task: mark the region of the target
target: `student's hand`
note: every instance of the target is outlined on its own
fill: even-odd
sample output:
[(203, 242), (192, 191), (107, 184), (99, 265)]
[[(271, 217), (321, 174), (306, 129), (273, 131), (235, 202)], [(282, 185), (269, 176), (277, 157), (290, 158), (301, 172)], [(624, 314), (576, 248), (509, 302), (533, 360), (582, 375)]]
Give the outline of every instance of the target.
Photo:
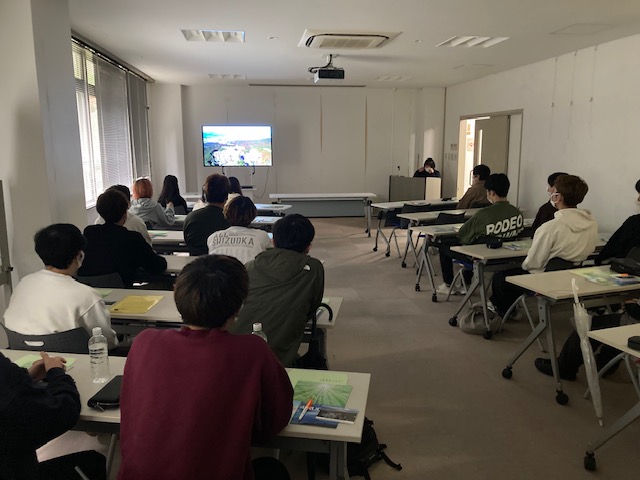
[(430, 174), (434, 173), (434, 169), (430, 167), (428, 167), (427, 166), (426, 171)]
[(32, 366), (28, 368), (28, 373), (30, 377), (34, 382), (38, 382), (44, 379), (46, 375), (46, 369), (45, 371), (44, 361), (41, 359), (33, 363)]
[(65, 369), (66, 360), (61, 357), (51, 357), (45, 352), (41, 352), (40, 354), (43, 360), (44, 364), (44, 368), (47, 372), (53, 368), (62, 368), (64, 371)]
[(173, 209), (174, 207), (174, 206), (173, 202), (167, 202), (166, 207), (166, 208), (170, 208)]

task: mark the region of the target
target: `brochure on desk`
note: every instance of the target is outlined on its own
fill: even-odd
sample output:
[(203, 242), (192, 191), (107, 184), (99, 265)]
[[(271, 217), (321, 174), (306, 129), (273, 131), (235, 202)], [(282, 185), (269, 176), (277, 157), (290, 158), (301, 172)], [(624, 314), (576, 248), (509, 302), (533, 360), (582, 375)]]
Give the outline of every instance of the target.
[(305, 412), (301, 419), (300, 417), (305, 407), (306, 403), (294, 400), (293, 411), (292, 417), (290, 423), (293, 424), (318, 426), (328, 428), (336, 428), (340, 423), (353, 424), (358, 414), (358, 410), (324, 405), (320, 404), (314, 405)]
[(598, 267), (592, 267), (588, 268), (584, 268), (575, 270), (574, 273), (583, 277), (593, 283), (604, 286), (609, 286), (616, 285), (620, 286), (636, 284), (640, 283), (640, 277), (627, 274), (621, 274), (611, 270), (604, 270)]

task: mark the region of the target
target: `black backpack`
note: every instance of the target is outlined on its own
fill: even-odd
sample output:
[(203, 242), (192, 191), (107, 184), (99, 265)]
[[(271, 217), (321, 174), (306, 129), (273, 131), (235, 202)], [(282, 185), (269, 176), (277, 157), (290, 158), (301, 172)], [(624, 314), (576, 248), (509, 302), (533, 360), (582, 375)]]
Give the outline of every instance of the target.
[(402, 466), (393, 462), (383, 451), (388, 445), (379, 443), (376, 433), (373, 427), (374, 422), (365, 417), (363, 426), (362, 439), (360, 443), (347, 443), (347, 467), (349, 476), (364, 476), (366, 480), (371, 480), (368, 470), (369, 467), (380, 460), (384, 460), (387, 464), (397, 470), (401, 470)]

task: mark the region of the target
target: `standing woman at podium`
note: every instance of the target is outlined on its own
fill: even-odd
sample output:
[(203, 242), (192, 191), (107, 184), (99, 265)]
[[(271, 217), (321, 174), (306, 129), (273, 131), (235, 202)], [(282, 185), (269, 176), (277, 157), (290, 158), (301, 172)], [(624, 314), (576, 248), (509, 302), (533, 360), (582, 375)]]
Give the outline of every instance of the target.
[(414, 174), (413, 177), (434, 177), (441, 178), (440, 172), (435, 168), (436, 166), (434, 160), (430, 157), (425, 160), (423, 167), (419, 168)]

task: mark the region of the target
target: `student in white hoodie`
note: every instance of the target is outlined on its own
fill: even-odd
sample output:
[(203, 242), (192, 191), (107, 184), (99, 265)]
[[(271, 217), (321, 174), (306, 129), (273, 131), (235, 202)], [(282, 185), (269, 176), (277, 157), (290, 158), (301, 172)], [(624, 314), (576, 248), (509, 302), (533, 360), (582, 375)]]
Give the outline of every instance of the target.
[(504, 315), (513, 302), (525, 291), (521, 288), (506, 282), (505, 277), (527, 273), (536, 273), (543, 272), (551, 259), (561, 259), (568, 262), (578, 263), (584, 260), (595, 251), (598, 230), (597, 223), (589, 211), (576, 208), (582, 202), (588, 190), (587, 184), (579, 177), (572, 175), (561, 175), (555, 180), (554, 191), (551, 195), (550, 201), (558, 210), (555, 214), (554, 219), (545, 223), (536, 230), (530, 250), (520, 269), (498, 272), (494, 275), (492, 283), (492, 295), (491, 300), (500, 315)]

